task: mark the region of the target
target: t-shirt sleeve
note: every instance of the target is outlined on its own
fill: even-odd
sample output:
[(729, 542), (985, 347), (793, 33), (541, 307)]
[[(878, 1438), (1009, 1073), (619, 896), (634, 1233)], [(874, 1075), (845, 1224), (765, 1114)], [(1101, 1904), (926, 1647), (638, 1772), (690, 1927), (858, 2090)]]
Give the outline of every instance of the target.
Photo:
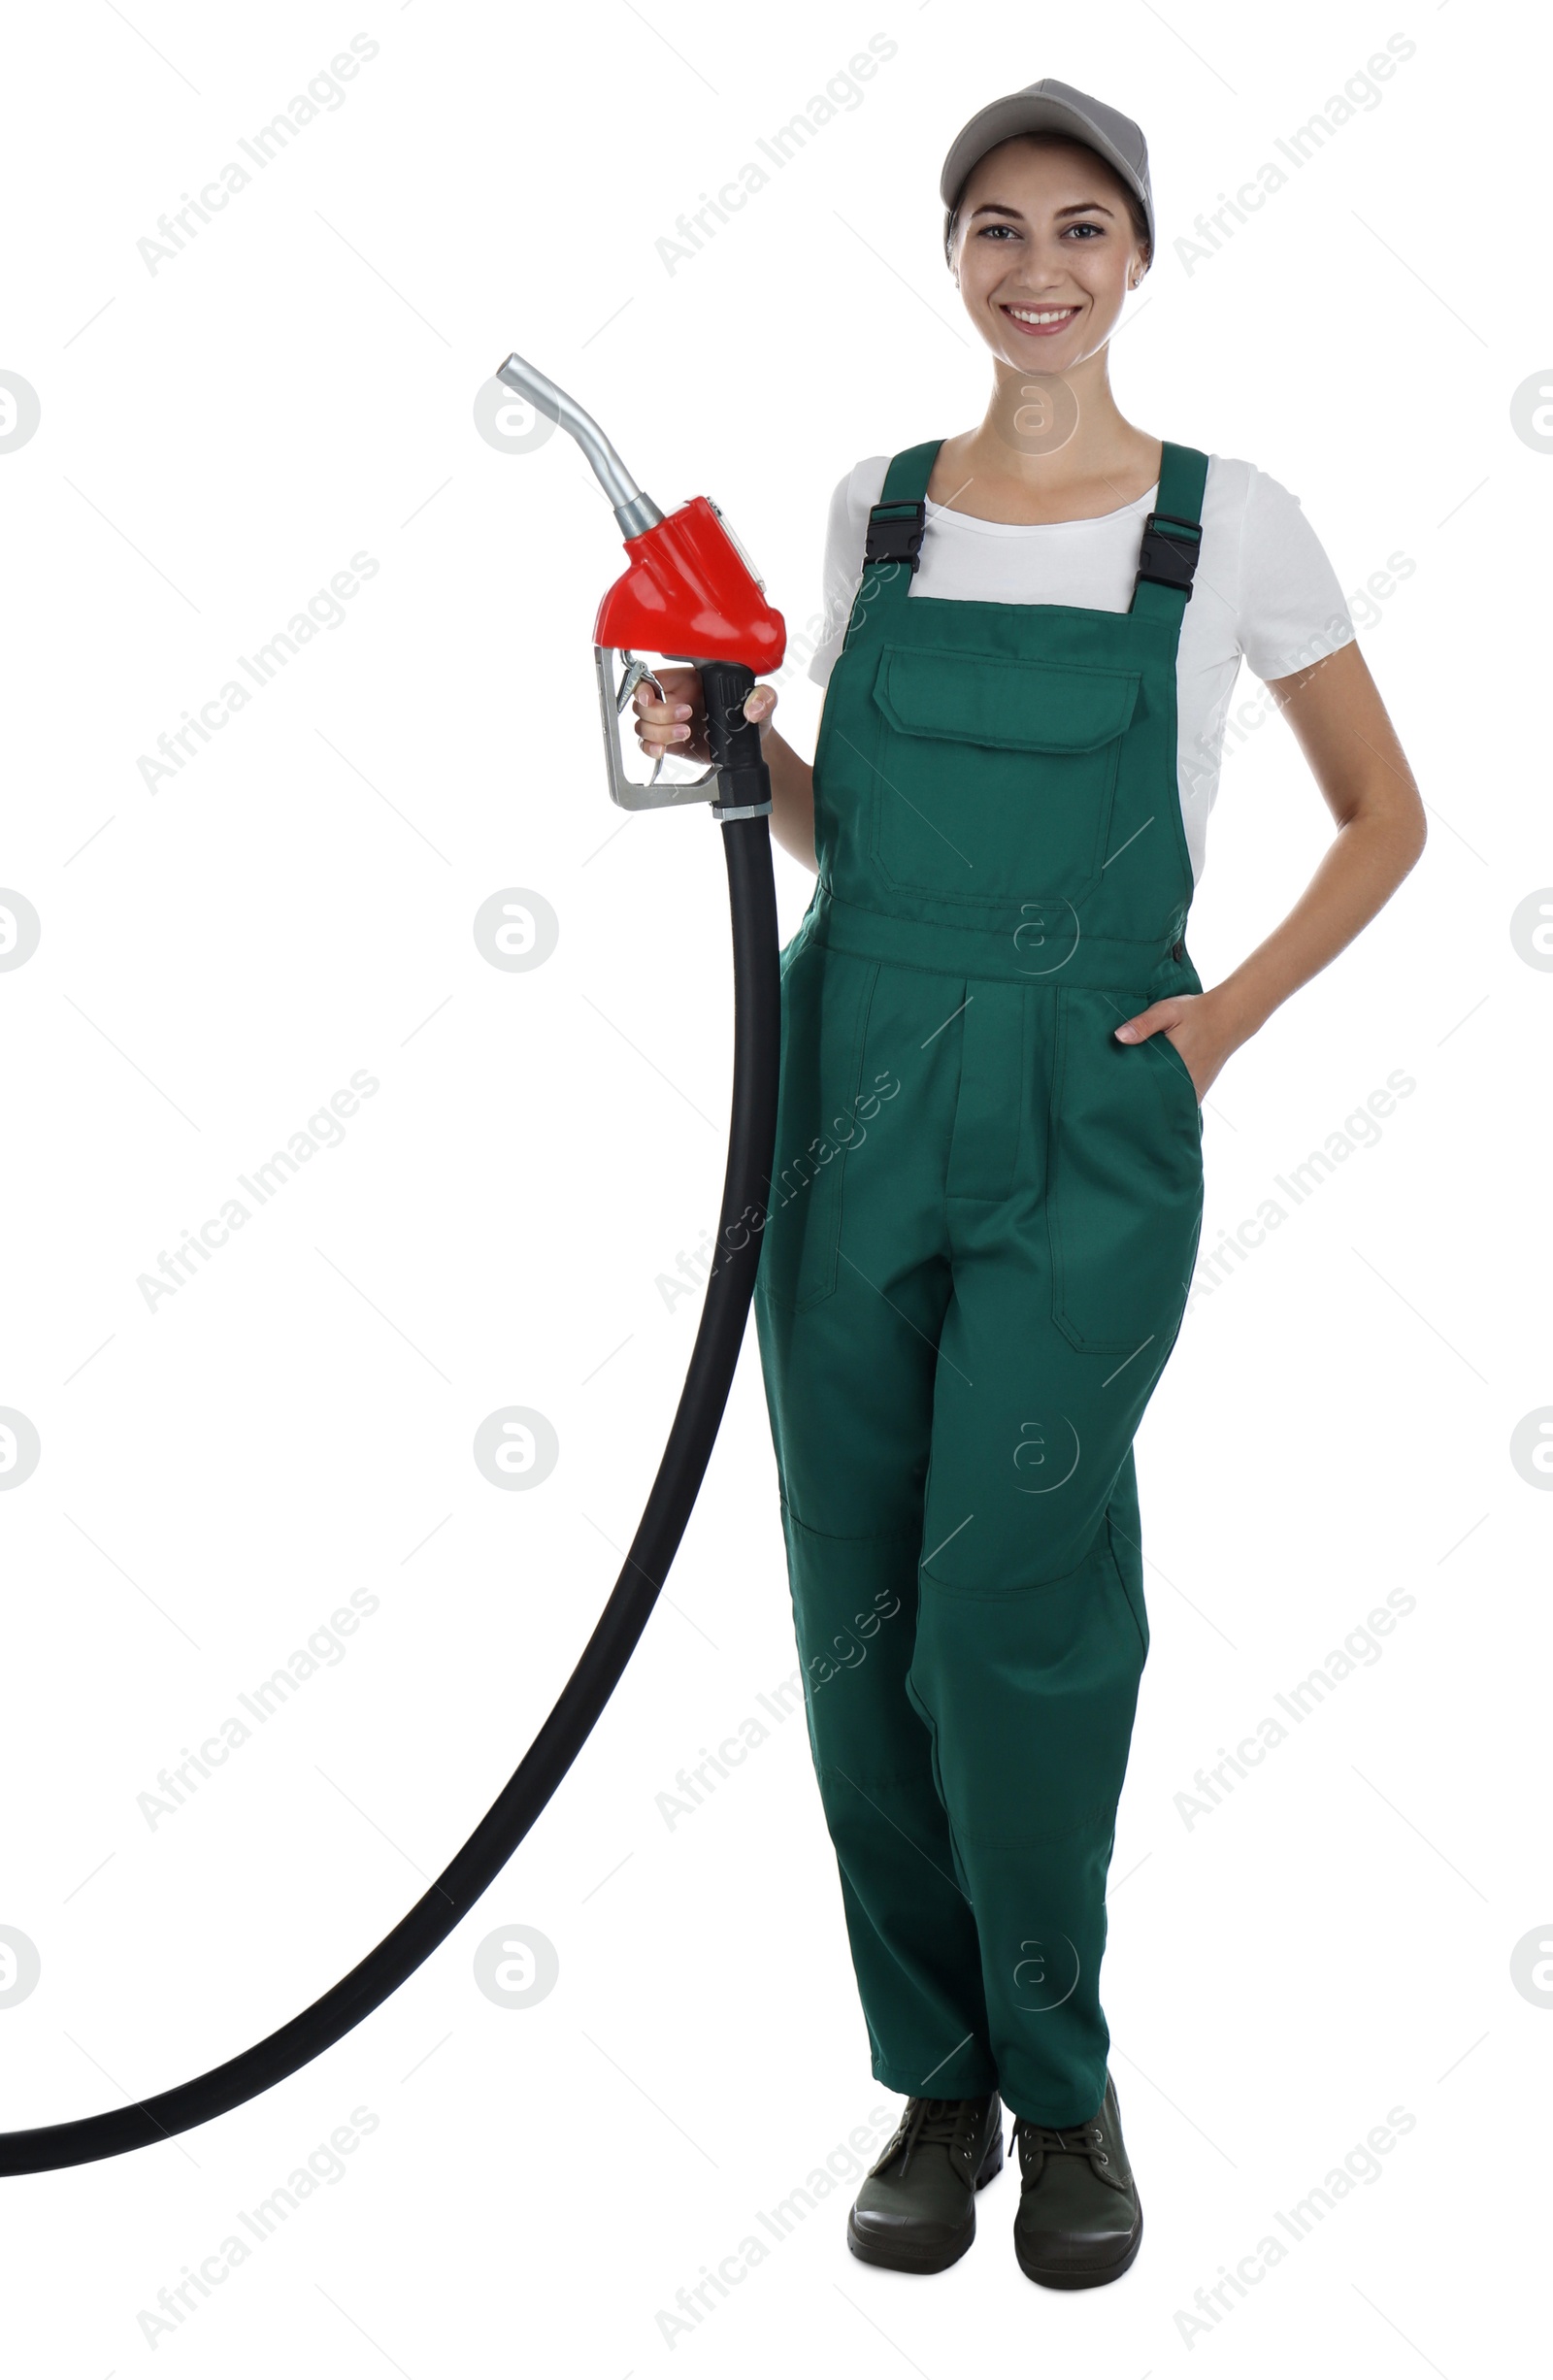
[(858, 463), (837, 485), (830, 501), (822, 579), (823, 613), (820, 640), (809, 665), (807, 676), (823, 689), (843, 645), (862, 571), (868, 512), (876, 498), (888, 458), (879, 456)]
[(1352, 642), (1356, 633), (1336, 573), (1298, 498), (1271, 477), (1252, 466), (1241, 531), (1239, 642), (1250, 671), (1265, 681), (1288, 676)]

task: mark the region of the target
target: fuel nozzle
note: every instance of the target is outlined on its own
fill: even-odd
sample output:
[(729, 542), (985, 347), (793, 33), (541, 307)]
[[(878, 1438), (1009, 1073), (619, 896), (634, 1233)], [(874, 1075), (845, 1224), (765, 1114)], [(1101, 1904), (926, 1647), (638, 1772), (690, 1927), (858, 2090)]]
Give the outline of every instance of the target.
[(665, 516), (652, 499), (641, 490), (622, 463), (613, 446), (587, 413), (536, 367), (514, 352), (499, 368), (495, 377), (521, 395), (572, 436), (580, 446), (611, 502), (623, 537), (631, 539), (657, 525)]
[[(759, 757), (759, 730), (743, 716), (743, 705), (758, 672), (777, 667), (786, 648), (783, 617), (765, 601), (763, 581), (711, 500), (696, 495), (668, 515), (635, 483), (611, 445), (586, 412), (533, 365), (513, 352), (495, 376), (570, 434), (581, 447), (612, 507), (630, 565), (601, 600), (594, 623), (594, 654), (611, 800), (627, 810), (655, 809), (707, 800), (719, 822), (763, 814), (770, 810), (769, 777)], [(662, 702), (663, 683), (643, 653), (690, 662), (701, 676), (712, 767), (687, 782), (661, 778), (663, 752), (644, 785), (625, 774), (619, 717), (640, 682), (649, 682)], [(617, 684), (612, 667), (617, 654), (624, 668)]]

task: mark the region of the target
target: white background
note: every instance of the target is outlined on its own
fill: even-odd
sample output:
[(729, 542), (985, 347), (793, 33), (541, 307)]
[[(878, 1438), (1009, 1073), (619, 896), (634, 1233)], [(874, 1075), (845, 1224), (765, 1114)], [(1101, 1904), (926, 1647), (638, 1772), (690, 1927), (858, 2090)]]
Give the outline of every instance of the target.
[[(1138, 1443), (1154, 1636), (1118, 1834), (1105, 2000), (1148, 2229), (1123, 2282), (1071, 2297), (1031, 2288), (1011, 2257), (1012, 2176), (985, 2193), (973, 2254), (931, 2282), (863, 2268), (844, 2249), (847, 2180), (672, 2344), (657, 2319), (893, 2098), (874, 2084), (801, 1714), (671, 1830), (655, 1799), (796, 1669), (772, 1455), (752, 1328), (706, 1490), (635, 1665), (552, 1808), (476, 1912), (380, 2013), (264, 2099), (154, 2151), (4, 2186), (10, 2360), (28, 2374), (256, 2373), (780, 2372), (1082, 2368), (1110, 2380), (1173, 2369), (1466, 2374), (1507, 2363), (1537, 2326), (1550, 2011), (1513, 1987), (1514, 1946), (1553, 1921), (1546, 1845), (1547, 1499), (1510, 1462), (1511, 1431), (1553, 1400), (1543, 1243), (1547, 975), (1512, 947), (1511, 912), (1552, 879), (1540, 678), (1552, 453), (1512, 429), (1512, 392), (1553, 364), (1543, 248), (1546, 35), (1502, 11), (1098, 7), (1035, 39), (1028, 8), (511, 10), (491, 5), (237, 10), (76, 0), (12, 25), (2, 128), (10, 289), (0, 364), (38, 390), (41, 427), (1, 461), (6, 802), (0, 876), (42, 918), (36, 955), (0, 978), (7, 1130), (0, 1399), (41, 1433), (37, 1471), (0, 1504), (5, 1923), (38, 1946), (42, 1981), (0, 2014), (0, 2116), (12, 2127), (89, 2112), (180, 2081), (280, 2024), (355, 1963), (452, 1853), (528, 1744), (614, 1581), (676, 1402), (699, 1302), (659, 1288), (716, 1222), (731, 1045), (723, 856), (706, 811), (624, 821), (606, 799), (589, 653), (594, 606), (623, 561), (610, 512), (570, 442), (499, 452), (476, 433), (475, 394), (514, 346), (592, 410), (661, 506), (713, 494), (800, 638), (816, 612), (827, 498), (852, 461), (978, 420), (990, 371), (942, 263), (939, 163), (976, 107), (1049, 71), (1139, 116), (1151, 141), (1162, 250), (1112, 356), (1122, 410), (1146, 429), (1259, 463), (1298, 493), (1349, 590), (1402, 550), (1416, 564), (1360, 633), (1430, 809), (1428, 852), (1377, 923), (1233, 1059), (1207, 1099), (1206, 1252), (1400, 1068), (1417, 1089), (1224, 1285), (1197, 1299)], [(1210, 983), (1290, 907), (1327, 841), (1327, 812), (1276, 720), (1228, 753), (1191, 940)], [(356, 1589), (380, 1601), (334, 1663), (154, 1830), (136, 1802)], [(136, 1284), (360, 1068), (381, 1086), (327, 1148), (154, 1313)], [(136, 765), (360, 551), (380, 570), (271, 685), (154, 793)], [(136, 248), (361, 32), (379, 45), (345, 94), (154, 274)], [(1190, 1827), (1175, 1800), (1395, 1589), (1416, 1606), (1264, 1765)], [(1416, 51), (1257, 215), (1190, 267), (1173, 245), (1400, 32)], [(1176, 2317), (1398, 2106), (1414, 2128), (1281, 2264), (1188, 2344)], [(359, 2107), (379, 2121), (329, 2182), (154, 2344), (139, 2320)], [(658, 243), (830, 83), (837, 112), (733, 220), (667, 263)], [(550, 1418), (560, 1461), (534, 1492), (498, 1493), (471, 1459), (478, 1424), (513, 1404)], [(504, 887), (541, 892), (560, 918), (556, 955), (528, 974), (486, 964), (472, 919)], [(512, 2010), (476, 1989), (476, 1947), (515, 1923), (555, 1944), (556, 1989)], [(782, 675), (781, 730), (810, 753), (819, 700), (798, 662)], [(837, 82), (876, 33), (896, 47), (868, 83)], [(777, 853), (784, 936), (811, 880)]]

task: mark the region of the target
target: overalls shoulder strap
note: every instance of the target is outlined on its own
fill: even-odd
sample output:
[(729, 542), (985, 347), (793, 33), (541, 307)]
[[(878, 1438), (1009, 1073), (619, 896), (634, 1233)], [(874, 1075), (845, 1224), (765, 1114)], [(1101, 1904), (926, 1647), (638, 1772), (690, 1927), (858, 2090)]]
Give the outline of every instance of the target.
[(1162, 441), (1162, 454), (1156, 508), (1146, 516), (1130, 613), (1178, 626), (1190, 596), (1201, 542), (1201, 513), (1209, 457), (1201, 450)]
[(925, 523), (925, 491), (942, 440), (927, 440), (893, 456), (889, 462), (879, 501), (870, 511), (865, 548), (864, 564), (907, 562), (912, 575), (918, 567)]

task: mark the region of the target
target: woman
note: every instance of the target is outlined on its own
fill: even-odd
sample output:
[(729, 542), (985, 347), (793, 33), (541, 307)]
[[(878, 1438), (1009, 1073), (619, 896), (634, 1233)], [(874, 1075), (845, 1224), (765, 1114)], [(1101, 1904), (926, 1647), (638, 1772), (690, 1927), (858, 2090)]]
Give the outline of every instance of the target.
[[(755, 688), (778, 841), (819, 877), (782, 964), (783, 1059), (776, 1168), (755, 1305), (812, 1747), (877, 2079), (908, 2097), (902, 2125), (857, 2194), (847, 2238), (862, 2259), (920, 2273), (952, 2264), (975, 2236), (975, 2191), (1002, 2167), (1005, 2102), (1022, 2166), (1014, 2248), (1030, 2278), (1059, 2288), (1111, 2281), (1138, 2253), (1142, 2212), (1120, 2129), (1098, 1989), (1107, 1867), (1147, 1635), (1132, 1440), (1179, 1329), (1202, 1225), (1201, 1104), (1230, 1055), (1376, 914), (1423, 849), (1424, 812), (1325, 556), (1292, 496), (1253, 467), (1160, 440), (1124, 419), (1109, 389), (1107, 340), (1155, 246), (1145, 143), (1130, 118), (1050, 79), (981, 110), (952, 144), (942, 179), (948, 264), (995, 371), (981, 425), (859, 464), (836, 491), (826, 570), (847, 612), (810, 672), (828, 687), (812, 771), (771, 727), (775, 689)], [(1242, 654), (1272, 688), (1339, 830), (1295, 909), (1227, 977), (1205, 989), (1183, 941), (1230, 692)], [(698, 674), (681, 670), (636, 695), (643, 749), (707, 758)]]

